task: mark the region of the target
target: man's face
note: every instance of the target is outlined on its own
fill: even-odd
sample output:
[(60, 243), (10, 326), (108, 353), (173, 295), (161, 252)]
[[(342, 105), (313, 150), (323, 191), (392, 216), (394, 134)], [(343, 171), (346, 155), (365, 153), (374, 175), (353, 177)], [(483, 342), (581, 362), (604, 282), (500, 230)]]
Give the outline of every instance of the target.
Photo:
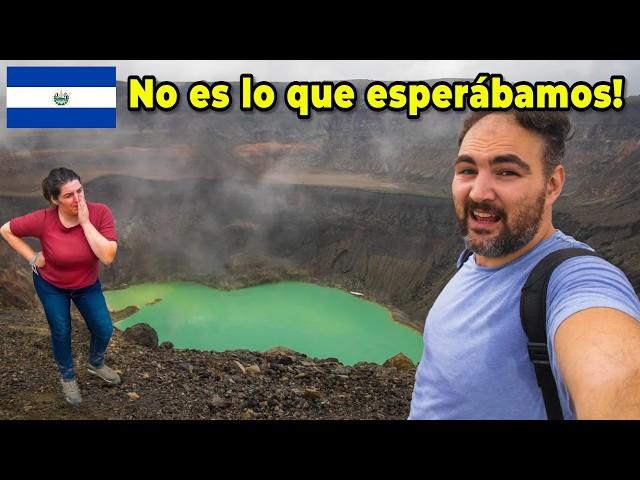
[(457, 220), (464, 236), (466, 247), (478, 254), (487, 257), (501, 257), (517, 251), (529, 243), (538, 232), (546, 206), (546, 185), (543, 167), (544, 142), (536, 134), (521, 127), (512, 116), (504, 114), (490, 114), (478, 121), (467, 133), (459, 149), (452, 186), (453, 197)]

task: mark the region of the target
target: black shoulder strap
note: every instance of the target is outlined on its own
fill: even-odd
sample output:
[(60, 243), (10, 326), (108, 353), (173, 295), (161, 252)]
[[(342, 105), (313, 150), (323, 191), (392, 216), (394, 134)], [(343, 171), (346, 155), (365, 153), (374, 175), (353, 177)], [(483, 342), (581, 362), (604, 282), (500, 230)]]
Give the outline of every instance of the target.
[(528, 350), (530, 358), (534, 365), (538, 384), (542, 391), (548, 419), (561, 420), (563, 416), (555, 380), (551, 369), (547, 345), (546, 324), (546, 299), (549, 280), (554, 269), (565, 260), (573, 257), (586, 255), (599, 256), (596, 252), (581, 248), (568, 248), (555, 251), (543, 258), (532, 270), (521, 291), (520, 308), (520, 315), (523, 328), (529, 339)]
[(474, 252), (468, 249), (464, 249), (459, 256), (456, 267), (458, 271), (459, 270), (473, 253)]

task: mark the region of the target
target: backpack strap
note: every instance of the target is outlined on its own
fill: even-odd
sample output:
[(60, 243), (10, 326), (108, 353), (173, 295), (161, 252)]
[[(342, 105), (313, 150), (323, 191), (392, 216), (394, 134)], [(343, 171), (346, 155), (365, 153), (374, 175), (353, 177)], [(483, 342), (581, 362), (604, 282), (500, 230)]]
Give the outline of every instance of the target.
[(549, 354), (547, 346), (546, 321), (546, 300), (548, 284), (554, 269), (565, 260), (578, 256), (601, 256), (594, 252), (583, 248), (568, 248), (555, 251), (543, 258), (533, 269), (521, 290), (520, 307), (520, 315), (523, 328), (528, 338), (528, 350), (529, 356), (534, 365), (538, 385), (542, 390), (546, 410), (548, 419), (561, 420), (563, 416), (556, 385), (549, 359)]
[(459, 256), (456, 266), (456, 270), (459, 270), (473, 253), (473, 251), (468, 249), (464, 249)]

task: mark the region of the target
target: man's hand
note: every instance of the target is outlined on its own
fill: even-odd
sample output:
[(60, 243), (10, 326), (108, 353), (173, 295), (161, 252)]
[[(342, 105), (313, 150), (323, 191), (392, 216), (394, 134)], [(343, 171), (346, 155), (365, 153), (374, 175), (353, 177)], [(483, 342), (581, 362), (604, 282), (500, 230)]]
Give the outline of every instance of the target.
[(83, 225), (89, 223), (89, 210), (84, 196), (84, 192), (81, 192), (79, 196), (78, 211), (78, 218), (80, 225)]

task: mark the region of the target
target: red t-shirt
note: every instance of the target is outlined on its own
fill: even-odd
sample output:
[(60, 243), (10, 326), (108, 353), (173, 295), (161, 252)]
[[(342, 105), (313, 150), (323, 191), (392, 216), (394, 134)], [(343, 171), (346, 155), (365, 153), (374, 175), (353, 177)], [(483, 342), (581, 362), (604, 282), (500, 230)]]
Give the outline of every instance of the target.
[[(38, 272), (44, 279), (58, 288), (67, 289), (80, 289), (91, 285), (96, 282), (99, 272), (99, 260), (92, 251), (80, 224), (70, 228), (63, 226), (58, 215), (58, 210), (55, 206), (50, 208), (37, 211), (11, 220), (10, 225), (11, 232), (18, 237), (36, 237), (40, 239), (46, 263), (43, 268), (38, 268)], [(118, 241), (113, 218), (108, 206), (100, 203), (87, 202), (89, 213), (89, 220), (100, 233), (108, 240)]]

